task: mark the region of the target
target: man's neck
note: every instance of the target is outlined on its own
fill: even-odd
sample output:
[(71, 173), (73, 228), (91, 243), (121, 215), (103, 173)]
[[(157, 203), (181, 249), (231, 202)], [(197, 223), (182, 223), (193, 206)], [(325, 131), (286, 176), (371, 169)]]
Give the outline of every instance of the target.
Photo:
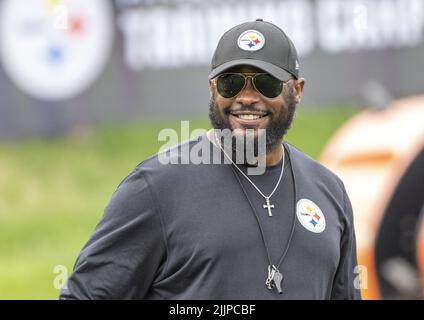
[(282, 139), (281, 139), (278, 144), (277, 147), (273, 148), (275, 149), (269, 153), (267, 153), (266, 158), (266, 166), (268, 167), (273, 166), (277, 164), (282, 160), (283, 154), (283, 148), (280, 147), (280, 146), (283, 141)]
[[(283, 148), (277, 147), (275, 149), (265, 155), (266, 159), (265, 162), (267, 167), (276, 165), (282, 160), (283, 154)], [(215, 140), (214, 133), (213, 129), (212, 129), (208, 131), (206, 135), (209, 140), (210, 141), (215, 144)], [(283, 141), (283, 139), (281, 138), (278, 144), (279, 147)], [(264, 163), (261, 158), (258, 162), (259, 163)]]

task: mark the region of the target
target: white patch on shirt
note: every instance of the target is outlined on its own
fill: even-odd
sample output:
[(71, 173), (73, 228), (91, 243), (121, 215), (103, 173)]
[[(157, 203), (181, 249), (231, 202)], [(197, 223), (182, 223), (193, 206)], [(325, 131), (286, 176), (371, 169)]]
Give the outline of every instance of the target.
[(304, 227), (309, 231), (316, 233), (320, 233), (325, 230), (326, 224), (325, 217), (320, 208), (312, 201), (308, 199), (300, 199), (297, 203), (296, 210), (296, 214), (299, 221), (302, 225)]

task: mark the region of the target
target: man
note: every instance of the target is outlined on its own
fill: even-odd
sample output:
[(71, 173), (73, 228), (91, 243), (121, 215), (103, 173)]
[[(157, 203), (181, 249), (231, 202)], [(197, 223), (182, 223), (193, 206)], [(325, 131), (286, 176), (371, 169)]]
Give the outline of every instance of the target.
[[(141, 162), (123, 181), (115, 192), (99, 224), (78, 257), (74, 270), (61, 294), (64, 299), (360, 299), (360, 291), (355, 288), (356, 247), (351, 205), (342, 182), (332, 173), (282, 139), (292, 121), (296, 105), (300, 100), (305, 80), (299, 77), (299, 63), (295, 47), (283, 31), (273, 24), (258, 19), (232, 28), (222, 36), (214, 54), (209, 82), (211, 97), (209, 114), (214, 130)], [(185, 148), (199, 150), (206, 156), (209, 149), (230, 164), (195, 164), (187, 160), (188, 153), (178, 152)], [(257, 161), (249, 161), (246, 156), (248, 132), (253, 132), (254, 144), (250, 146)], [(246, 141), (242, 163), (234, 163), (240, 140)], [(249, 174), (249, 169), (258, 168), (260, 163), (264, 163), (262, 174)], [(228, 142), (218, 130), (229, 130), (234, 134)], [(161, 160), (165, 154), (172, 160), (164, 164)], [(260, 141), (265, 141), (265, 153), (261, 152)]]

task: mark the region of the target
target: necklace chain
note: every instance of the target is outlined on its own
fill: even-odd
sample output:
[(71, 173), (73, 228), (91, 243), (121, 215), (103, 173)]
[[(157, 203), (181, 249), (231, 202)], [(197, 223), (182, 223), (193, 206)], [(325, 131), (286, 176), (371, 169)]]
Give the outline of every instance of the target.
[[(265, 283), (268, 289), (272, 290), (271, 289), (275, 286), (280, 294), (283, 292), (281, 288), (282, 282), (284, 278), (279, 269), (287, 254), (292, 240), (296, 224), (295, 216), (293, 217), (291, 230), (286, 247), (277, 265), (272, 264), (270, 254), (266, 240), (265, 241), (264, 231), (261, 225), (259, 218), (253, 205), (248, 196), (246, 191), (241, 182), (239, 177), (236, 173), (232, 167), (232, 170), (252, 210), (257, 222), (261, 236), (262, 240), (267, 256), (269, 264), (268, 267), (268, 276)], [(216, 133), (214, 130), (214, 138), (215, 142), (219, 147), (224, 154), (231, 162), (255, 188), (268, 202), (270, 197), (271, 197), (277, 188), (281, 180), (283, 174), (285, 157), (285, 151), (283, 145), (283, 160), (281, 173), (278, 182), (274, 189), (268, 197), (263, 194), (256, 186), (232, 160), (226, 153), (222, 147), (216, 135)], [(297, 195), (296, 188), (296, 184), (294, 181), (294, 202), (296, 202)], [(292, 173), (294, 178), (294, 173), (292, 168)]]
[(220, 142), (217, 136), (215, 131), (214, 130), (214, 135), (215, 141), (224, 154), (231, 162), (235, 167), (250, 183), (261, 195), (261, 196), (267, 200), (269, 200), (275, 192), (277, 189), (281, 181), (284, 172), (285, 160), (285, 154), (283, 145), (282, 144), (283, 151), (282, 158), (283, 158), (282, 162), (282, 166), (279, 178), (274, 188), (271, 193), (267, 196), (263, 194), (263, 193), (254, 183), (236, 164), (232, 159), (225, 151)]

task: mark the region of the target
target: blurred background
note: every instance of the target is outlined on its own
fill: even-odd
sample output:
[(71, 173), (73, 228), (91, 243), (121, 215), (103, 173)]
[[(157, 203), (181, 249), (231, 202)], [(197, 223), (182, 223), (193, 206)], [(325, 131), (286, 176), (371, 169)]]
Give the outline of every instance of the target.
[(424, 226), (423, 222), (424, 180), (424, 80), (424, 0), (289, 0), (285, 1), (211, 0), (0, 0), (0, 299), (55, 299), (80, 250), (94, 228), (117, 185), (139, 162), (158, 151), (163, 144), (158, 138), (159, 130), (173, 128), (180, 133), (180, 120), (190, 120), (190, 130), (211, 128), (207, 117), (209, 96), (207, 82), (211, 57), (219, 38), (226, 30), (239, 23), (260, 18), (277, 24), (290, 36), (299, 52), (301, 74), (306, 80), (303, 98), (287, 140), (332, 169), (344, 180), (354, 208), (359, 260), (358, 279), (364, 297), (370, 299), (422, 299), (424, 283)]

